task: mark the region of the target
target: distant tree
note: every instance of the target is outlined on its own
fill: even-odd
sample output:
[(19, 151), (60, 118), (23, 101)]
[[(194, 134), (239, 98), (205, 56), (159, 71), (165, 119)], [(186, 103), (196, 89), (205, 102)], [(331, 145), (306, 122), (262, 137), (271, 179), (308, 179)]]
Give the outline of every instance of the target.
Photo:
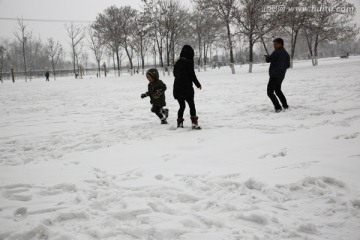
[(308, 6), (310, 7), (315, 7), (320, 11), (312, 11), (307, 18), (304, 24), (303, 32), (306, 37), (310, 55), (313, 66), (318, 66), (318, 48), (320, 43), (327, 41), (329, 42), (334, 41), (343, 41), (353, 39), (359, 34), (359, 27), (353, 22), (355, 15), (355, 9), (354, 4), (350, 4), (345, 0), (328, 0), (326, 1), (321, 1), (316, 5)]
[(132, 56), (132, 40), (133, 42), (132, 34), (134, 30), (135, 18), (137, 11), (128, 6), (119, 8), (115, 6), (111, 6), (105, 10), (103, 14), (98, 14), (96, 20), (92, 26), (98, 33), (102, 41), (106, 42), (112, 51), (116, 53), (117, 63), (118, 69), (118, 73), (120, 76), (120, 60), (119, 56), (120, 46), (124, 49), (127, 55), (129, 60), (131, 74), (133, 69)]
[(204, 36), (207, 31), (208, 31), (207, 26), (209, 23), (206, 18), (207, 14), (205, 10), (195, 9), (196, 10), (192, 13), (191, 20), (191, 21), (193, 25), (195, 33), (196, 33), (197, 45), (199, 51), (198, 58), (198, 71), (200, 71), (200, 70), (203, 65), (202, 52), (204, 45)]
[(27, 31), (27, 25), (25, 25), (24, 21), (21, 17), (21, 19), (18, 18), (17, 20), (18, 26), (18, 32), (14, 32), (15, 37), (17, 38), (21, 46), (23, 61), (24, 70), (25, 82), (27, 82), (27, 69), (26, 52), (26, 48), (27, 42), (32, 36), (32, 32)]
[(228, 44), (228, 47), (230, 55), (230, 65), (232, 72), (232, 74), (235, 74), (234, 62), (233, 45), (233, 35), (231, 31), (231, 25), (233, 18), (234, 12), (238, 7), (238, 0), (225, 0), (221, 1), (217, 0), (194, 0), (194, 1), (200, 8), (201, 9), (207, 9), (214, 13), (217, 18), (219, 18), (226, 28)]
[(3, 84), (3, 71), (5, 63), (6, 53), (6, 49), (4, 45), (2, 44), (0, 44), (0, 80)]
[(141, 59), (141, 65), (142, 73), (144, 76), (145, 60), (145, 55), (150, 42), (149, 39), (149, 34), (151, 27), (151, 25), (148, 20), (147, 16), (145, 12), (139, 12), (135, 17), (135, 21), (133, 34), (132, 38), (134, 39), (134, 47), (136, 51), (139, 55)]
[(85, 37), (85, 32), (83, 26), (78, 25), (74, 25), (72, 22), (69, 24), (65, 24), (65, 27), (69, 37), (71, 40), (70, 44), (72, 51), (73, 71), (76, 78), (77, 73), (76, 66), (78, 61), (79, 49), (76, 48), (81, 44), (81, 43)]
[(290, 37), (290, 53), (291, 61), (290, 68), (293, 68), (296, 46), (298, 37), (300, 32), (303, 28), (305, 24), (305, 22), (309, 14), (306, 10), (305, 12), (304, 9), (306, 9), (306, 3), (302, 0), (290, 0), (285, 2), (286, 8), (284, 8), (288, 11), (284, 11), (281, 15), (282, 21), (280, 22), (281, 26)]
[(164, 16), (165, 12), (161, 12), (158, 2), (161, 0), (143, 0), (145, 4), (144, 11), (152, 26), (149, 36), (152, 40), (154, 43), (155, 48), (153, 48), (153, 52), (155, 53), (155, 66), (156, 64), (156, 56), (158, 53), (160, 65), (164, 70), (164, 61), (163, 57), (164, 47), (164, 43), (166, 35), (166, 31), (165, 26), (163, 14)]
[(119, 10), (120, 15), (118, 17), (118, 22), (117, 22), (120, 26), (120, 36), (118, 36), (120, 40), (120, 45), (125, 51), (128, 57), (130, 68), (130, 72), (132, 76), (133, 72), (133, 60), (132, 62), (134, 43), (133, 36), (133, 32), (135, 28), (135, 18), (137, 14), (137, 11), (129, 6), (124, 6), (126, 7), (120, 7)]
[(41, 55), (40, 57), (41, 52), (45, 52), (45, 50), (40, 38), (38, 39), (33, 39), (32, 37), (28, 39), (27, 54), (28, 64), (30, 72), (30, 81), (32, 77), (32, 71), (36, 69), (38, 66), (43, 65), (43, 66), (47, 64), (47, 57), (45, 61), (44, 62)]
[(163, 16), (163, 21), (165, 33), (165, 37), (164, 39), (165, 43), (166, 63), (168, 71), (169, 67), (174, 64), (175, 59), (175, 47), (181, 43), (188, 34), (189, 26), (190, 15), (188, 13), (188, 9), (179, 3), (181, 1), (173, 0), (163, 0), (159, 2), (160, 10)]
[(252, 73), (252, 67), (254, 60), (254, 47), (255, 43), (263, 39), (263, 37), (276, 27), (280, 18), (278, 14), (274, 13), (269, 13), (264, 10), (265, 5), (275, 3), (274, 1), (264, 0), (240, 0), (240, 4), (238, 6), (238, 10), (234, 11), (234, 15), (233, 15), (237, 22), (239, 27), (239, 31), (247, 37), (247, 41), (249, 45), (249, 73)]
[(89, 27), (88, 30), (89, 48), (93, 51), (95, 59), (97, 63), (98, 72), (97, 76), (100, 77), (101, 77), (101, 61), (104, 51), (104, 45), (102, 41), (101, 42), (100, 34), (91, 27)]
[(47, 51), (49, 59), (51, 63), (54, 79), (55, 81), (56, 79), (56, 66), (58, 62), (63, 51), (62, 47), (58, 41), (56, 42), (52, 39), (54, 38), (49, 38), (48, 40)]
[(216, 40), (217, 39), (219, 34), (222, 30), (222, 23), (215, 17), (214, 17), (210, 14), (206, 16), (205, 26), (206, 26), (207, 31), (204, 32), (203, 39), (203, 62), (205, 72), (206, 70), (206, 66), (208, 63), (207, 61), (208, 57), (208, 53), (209, 49), (211, 55), (211, 49), (213, 44)]

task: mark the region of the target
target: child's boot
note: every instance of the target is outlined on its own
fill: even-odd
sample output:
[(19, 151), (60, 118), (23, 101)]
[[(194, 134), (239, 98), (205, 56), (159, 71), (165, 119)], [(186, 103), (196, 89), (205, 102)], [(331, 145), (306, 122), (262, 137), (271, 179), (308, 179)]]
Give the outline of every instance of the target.
[(192, 125), (192, 129), (195, 129), (200, 130), (201, 128), (198, 124), (198, 117), (197, 116), (193, 116), (191, 117)]
[(162, 113), (164, 114), (166, 119), (168, 118), (169, 114), (169, 109), (165, 108), (166, 109), (163, 109)]

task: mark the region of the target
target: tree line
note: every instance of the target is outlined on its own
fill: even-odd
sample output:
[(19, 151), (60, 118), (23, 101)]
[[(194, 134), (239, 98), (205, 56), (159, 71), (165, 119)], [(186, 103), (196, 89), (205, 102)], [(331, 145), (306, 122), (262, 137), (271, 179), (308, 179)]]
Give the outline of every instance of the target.
[[(153, 58), (153, 63), (169, 73), (177, 58), (177, 54), (185, 43), (191, 45), (196, 49), (196, 63), (199, 69), (219, 60), (219, 55), (212, 52), (215, 47), (224, 49), (227, 61), (234, 75), (236, 63), (249, 63), (249, 72), (252, 73), (252, 65), (257, 52), (269, 54), (273, 38), (280, 37), (285, 38), (291, 57), (291, 67), (295, 58), (299, 42), (305, 43), (308, 57), (314, 66), (318, 65), (319, 47), (332, 43), (336, 44), (351, 43), (356, 45), (356, 38), (359, 32), (359, 28), (354, 22), (355, 12), (355, 6), (345, 0), (289, 0), (285, 1), (273, 0), (193, 0), (193, 5), (191, 10), (178, 0), (142, 0), (142, 10), (136, 10), (129, 6), (110, 6), (97, 16), (94, 22), (88, 26), (78, 25), (73, 23), (65, 24), (66, 30), (70, 44), (71, 67), (75, 77), (87, 63), (89, 58), (88, 50), (96, 61), (98, 76), (101, 76), (101, 62), (105, 57), (113, 59), (113, 67), (119, 77), (124, 58), (128, 66), (129, 72), (133, 74), (135, 60), (139, 59), (139, 65), (143, 74), (145, 66), (145, 56), (150, 54)], [(58, 41), (51, 38), (44, 43), (39, 39), (34, 38), (22, 19), (19, 19), (14, 41), (0, 40), (0, 72), (12, 65), (21, 66), (24, 71), (26, 80), (28, 69), (42, 69), (44, 65), (50, 67), (55, 78), (56, 68), (70, 65), (65, 60), (66, 53)]]

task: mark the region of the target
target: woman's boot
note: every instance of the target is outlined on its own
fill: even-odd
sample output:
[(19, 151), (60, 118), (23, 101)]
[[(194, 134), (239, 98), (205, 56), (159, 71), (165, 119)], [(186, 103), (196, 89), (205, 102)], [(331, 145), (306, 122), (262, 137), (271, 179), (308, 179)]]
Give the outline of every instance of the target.
[(191, 117), (192, 125), (192, 129), (195, 129), (200, 130), (201, 128), (198, 124), (198, 117), (197, 116), (193, 116)]
[(183, 123), (184, 119), (177, 119), (177, 128), (183, 128)]

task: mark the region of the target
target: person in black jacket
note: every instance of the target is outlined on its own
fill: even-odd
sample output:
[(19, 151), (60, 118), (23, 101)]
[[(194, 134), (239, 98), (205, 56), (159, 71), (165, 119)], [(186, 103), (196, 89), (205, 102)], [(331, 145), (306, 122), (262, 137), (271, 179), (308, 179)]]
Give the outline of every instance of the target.
[(46, 71), (45, 73), (46, 81), (49, 81), (49, 71)]
[(153, 69), (149, 69), (146, 73), (146, 76), (149, 82), (148, 87), (148, 91), (145, 93), (141, 94), (141, 98), (146, 98), (144, 97), (150, 96), (150, 102), (152, 105), (151, 111), (157, 115), (160, 119), (161, 120), (161, 124), (167, 124), (168, 113), (169, 113), (168, 109), (164, 109), (163, 107), (166, 106), (165, 96), (165, 92), (167, 88), (165, 84), (159, 79), (159, 74), (157, 70), (158, 69), (151, 68)]
[[(266, 55), (266, 62), (270, 62), (269, 73), (270, 77), (269, 82), (267, 88), (267, 95), (271, 100), (274, 106), (276, 113), (280, 112), (284, 109), (288, 109), (287, 100), (281, 89), (281, 86), (285, 76), (287, 70), (290, 66), (290, 57), (284, 47), (284, 42), (282, 38), (278, 38), (273, 41), (275, 50), (273, 52), (270, 56)], [(277, 96), (282, 104), (282, 107), (279, 103)]]
[(184, 45), (181, 51), (180, 57), (175, 64), (173, 72), (175, 78), (173, 92), (174, 98), (178, 101), (179, 105), (178, 115), (177, 122), (177, 127), (183, 127), (183, 120), (184, 111), (186, 107), (186, 101), (189, 106), (192, 125), (192, 129), (201, 129), (198, 123), (198, 118), (196, 114), (196, 108), (195, 108), (193, 82), (200, 91), (202, 87), (195, 74), (194, 67), (194, 51), (192, 47), (188, 45)]

